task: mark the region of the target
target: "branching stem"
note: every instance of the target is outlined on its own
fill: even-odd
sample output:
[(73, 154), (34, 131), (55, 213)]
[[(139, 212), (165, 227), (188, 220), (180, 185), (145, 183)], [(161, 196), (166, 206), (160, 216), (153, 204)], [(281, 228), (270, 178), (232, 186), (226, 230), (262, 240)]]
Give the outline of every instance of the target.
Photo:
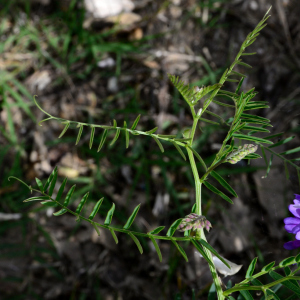
[[(202, 214), (201, 203), (201, 189), (202, 183), (200, 179), (198, 170), (196, 164), (195, 160), (194, 155), (191, 149), (187, 148), (187, 151), (191, 167), (195, 182), (196, 198), (196, 212), (199, 216), (200, 215)], [(218, 300), (222, 300), (225, 299), (223, 295), (223, 291), (221, 285), (217, 272), (216, 268), (215, 268), (211, 252), (207, 249), (204, 246), (204, 250), (210, 260), (213, 264), (213, 266), (209, 264), (209, 266), (213, 279), (216, 289), (218, 297)], [(193, 117), (193, 124), (192, 129), (190, 133), (190, 137), (191, 139), (189, 142), (189, 146), (192, 147), (192, 145), (195, 133), (199, 119), (199, 117), (195, 115), (194, 107), (191, 107), (191, 109)], [(201, 238), (206, 241), (207, 241), (205, 235), (203, 228), (202, 230), (201, 228), (200, 234), (200, 238)]]

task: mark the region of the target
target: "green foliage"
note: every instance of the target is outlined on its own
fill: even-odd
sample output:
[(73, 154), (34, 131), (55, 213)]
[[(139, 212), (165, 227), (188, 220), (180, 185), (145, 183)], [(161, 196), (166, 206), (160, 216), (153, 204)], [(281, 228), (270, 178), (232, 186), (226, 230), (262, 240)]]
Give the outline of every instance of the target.
[[(43, 192), (40, 188), (42, 185), (41, 181), (37, 179), (39, 189), (35, 189), (25, 183), (19, 179), (12, 176), (10, 178), (18, 180), (22, 183), (32, 192), (40, 193), (40, 196), (32, 197), (24, 200), (23, 202), (42, 201), (41, 204), (47, 204), (51, 203), (62, 208), (53, 214), (54, 216), (58, 216), (69, 213), (75, 216), (77, 220), (82, 220), (90, 223), (95, 229), (99, 236), (100, 232), (98, 228), (108, 229), (111, 233), (116, 243), (119, 243), (115, 232), (127, 233), (133, 240), (137, 246), (140, 253), (143, 254), (143, 249), (137, 237), (137, 236), (149, 238), (152, 242), (157, 252), (160, 261), (162, 261), (162, 256), (158, 245), (155, 239), (164, 240), (168, 240), (172, 242), (186, 261), (188, 261), (187, 255), (183, 249), (177, 242), (189, 241), (196, 245), (204, 255), (205, 259), (207, 256), (199, 244), (196, 243), (195, 237), (175, 237), (173, 236), (182, 219), (176, 220), (170, 227), (166, 235), (156, 235), (164, 229), (163, 225), (147, 233), (143, 233), (129, 230), (137, 215), (140, 207), (140, 204), (134, 209), (123, 228), (113, 227), (111, 224), (115, 209), (115, 204), (113, 204), (107, 213), (104, 224), (97, 223), (93, 220), (98, 212), (104, 199), (103, 197), (96, 203), (88, 218), (84, 217), (81, 212), (87, 200), (89, 193), (87, 192), (80, 201), (75, 211), (71, 210), (68, 205), (76, 187), (74, 184), (68, 192), (63, 203), (60, 202), (67, 180), (66, 178), (60, 186), (55, 200), (44, 188)], [(55, 187), (56, 180), (57, 168), (55, 168), (47, 180), (45, 185), (46, 187), (50, 185), (49, 192), (52, 186)], [(204, 242), (200, 241), (202, 243), (211, 251), (216, 255), (218, 255), (216, 251), (211, 246)]]
[[(264, 293), (264, 299), (280, 299), (277, 294), (281, 287), (283, 286), (290, 290), (296, 297), (300, 297), (300, 288), (297, 282), (300, 278), (300, 277), (295, 275), (299, 271), (300, 267), (298, 264), (297, 267), (293, 272), (287, 267), (296, 263), (297, 263), (297, 257), (289, 257), (280, 262), (278, 266), (274, 266), (276, 262), (273, 262), (263, 267), (261, 271), (254, 275), (253, 274), (257, 259), (258, 258), (254, 258), (250, 264), (246, 273), (246, 279), (243, 281), (235, 285), (235, 286), (224, 291), (224, 295), (229, 299), (229, 295), (233, 293), (238, 291), (242, 294), (245, 299), (254, 299), (249, 291), (260, 291)], [(263, 284), (257, 279), (267, 273), (274, 281)], [(281, 268), (285, 268), (285, 277), (274, 271)]]
[[(293, 138), (288, 138), (276, 143), (271, 142), (279, 134), (265, 137), (256, 136), (257, 133), (269, 133), (270, 120), (245, 112), (269, 107), (265, 101), (256, 101), (252, 100), (257, 94), (253, 88), (246, 92), (240, 92), (241, 86), (246, 75), (234, 70), (236, 64), (247, 68), (252, 67), (241, 60), (241, 56), (256, 54), (244, 52), (255, 40), (262, 29), (266, 26), (265, 22), (269, 19), (268, 11), (262, 20), (246, 38), (241, 47), (233, 63), (225, 70), (218, 83), (206, 87), (194, 88), (182, 81), (177, 77), (169, 74), (169, 78), (190, 108), (193, 121), (192, 128), (186, 129), (175, 135), (168, 135), (156, 134), (158, 127), (145, 131), (137, 129), (140, 115), (136, 118), (130, 128), (125, 120), (122, 126), (118, 126), (117, 121), (113, 120), (112, 125), (84, 123), (56, 117), (43, 110), (34, 98), (35, 105), (48, 116), (38, 124), (51, 120), (55, 120), (65, 126), (58, 138), (62, 138), (70, 128), (79, 128), (75, 144), (80, 142), (84, 127), (90, 128), (89, 146), (91, 150), (98, 129), (103, 130), (97, 152), (101, 150), (108, 139), (111, 139), (110, 147), (117, 143), (121, 132), (125, 134), (125, 147), (129, 148), (130, 134), (136, 136), (143, 135), (152, 138), (156, 143), (161, 152), (165, 151), (162, 142), (172, 144), (182, 157), (186, 161), (185, 150), (189, 159), (196, 188), (196, 202), (192, 210), (200, 216), (201, 210), (201, 190), (202, 184), (210, 191), (233, 205), (232, 199), (209, 181), (213, 178), (225, 190), (235, 197), (238, 196), (231, 186), (214, 170), (220, 165), (227, 162), (228, 157), (238, 149), (239, 140), (245, 140), (260, 146), (262, 150), (262, 154), (267, 166), (267, 175), (271, 168), (273, 156), (277, 156), (283, 160), (285, 164), (289, 164), (296, 168), (299, 176), (300, 167), (284, 156), (300, 151), (299, 147), (279, 153), (273, 152), (273, 148), (289, 142)], [(160, 226), (147, 233), (130, 230), (141, 205), (136, 206), (122, 228), (111, 225), (115, 210), (115, 203), (108, 211), (103, 224), (93, 221), (105, 198), (100, 199), (95, 205), (88, 218), (81, 214), (90, 192), (86, 192), (80, 201), (75, 211), (69, 209), (69, 204), (75, 190), (75, 185), (70, 188), (63, 203), (61, 199), (67, 182), (67, 178), (61, 183), (55, 200), (52, 196), (57, 180), (58, 172), (56, 167), (43, 186), (41, 180), (36, 179), (38, 189), (34, 189), (16, 177), (11, 176), (24, 184), (31, 192), (35, 192), (41, 195), (28, 198), (23, 202), (40, 201), (42, 205), (51, 205), (61, 208), (53, 214), (59, 216), (66, 213), (74, 215), (77, 221), (84, 221), (90, 223), (95, 229), (99, 236), (101, 232), (99, 228), (109, 230), (117, 245), (118, 241), (116, 233), (124, 233), (131, 237), (142, 255), (143, 249), (139, 238), (149, 238), (152, 242), (157, 253), (159, 260), (162, 261), (162, 255), (157, 240), (171, 241), (186, 261), (188, 261), (188, 256), (178, 242), (190, 242), (204, 258), (208, 262), (214, 281), (214, 287), (219, 299), (233, 299), (230, 295), (238, 290), (245, 299), (253, 299), (250, 291), (258, 290), (263, 292), (265, 299), (277, 299), (276, 291), (283, 285), (297, 295), (300, 295), (300, 288), (294, 282), (300, 278), (295, 275), (299, 268), (293, 272), (287, 266), (299, 262), (299, 256), (285, 259), (276, 268), (273, 263), (266, 266), (258, 273), (253, 275), (257, 259), (253, 259), (246, 273), (246, 279), (223, 292), (217, 274), (212, 255), (213, 254), (229, 268), (231, 267), (206, 240), (203, 230), (198, 231), (194, 237), (188, 230), (183, 238), (174, 235), (182, 219), (176, 220), (169, 228), (166, 235), (159, 235), (165, 226)], [(212, 163), (208, 166), (198, 152), (193, 147), (194, 137), (200, 120), (217, 126), (221, 125), (229, 129), (220, 149), (214, 156)], [(211, 102), (227, 107), (232, 113), (232, 117), (227, 120), (209, 110)], [(106, 45), (100, 44), (92, 49), (97, 54), (109, 49), (117, 54), (130, 49), (124, 49), (124, 45), (114, 44)], [(275, 281), (263, 285), (257, 278), (268, 273)], [(234, 92), (226, 90), (224, 86), (226, 82), (237, 82), (237, 87)], [(242, 157), (249, 160), (261, 157), (255, 153), (248, 152)], [(67, 58), (68, 39), (65, 39), (63, 57)], [(287, 276), (282, 276), (274, 271), (279, 268), (284, 268)], [(218, 122), (203, 118), (203, 113), (216, 118)], [(54, 48), (61, 49), (58, 42), (49, 38)], [(270, 161), (266, 159), (265, 151), (269, 151), (271, 155)], [(195, 161), (195, 156), (201, 164), (200, 172)], [(222, 102), (225, 96), (232, 104)], [(286, 173), (288, 177), (288, 170), (286, 166)]]

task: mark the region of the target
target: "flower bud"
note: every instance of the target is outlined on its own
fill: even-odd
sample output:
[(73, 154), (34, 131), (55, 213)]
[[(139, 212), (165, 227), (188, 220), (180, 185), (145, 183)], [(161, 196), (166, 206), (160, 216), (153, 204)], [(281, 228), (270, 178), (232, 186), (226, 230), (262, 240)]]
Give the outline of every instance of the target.
[(184, 218), (181, 223), (178, 227), (178, 230), (181, 231), (191, 230), (197, 231), (205, 227), (208, 232), (212, 226), (210, 222), (205, 218), (205, 216), (198, 215), (194, 213), (191, 213)]
[(258, 147), (257, 145), (249, 144), (245, 144), (244, 146), (240, 146), (238, 149), (232, 152), (227, 156), (226, 161), (232, 164), (235, 164), (249, 154), (252, 153), (256, 152), (256, 151)]

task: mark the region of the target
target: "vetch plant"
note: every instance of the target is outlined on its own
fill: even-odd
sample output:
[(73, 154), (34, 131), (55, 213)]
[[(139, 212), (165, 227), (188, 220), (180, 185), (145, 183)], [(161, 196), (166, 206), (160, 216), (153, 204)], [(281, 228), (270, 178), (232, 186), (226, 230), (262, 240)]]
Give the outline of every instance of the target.
[[(69, 209), (69, 203), (75, 189), (75, 185), (70, 188), (63, 200), (63, 194), (67, 181), (66, 177), (59, 188), (57, 195), (53, 197), (59, 171), (55, 168), (45, 183), (36, 177), (37, 188), (32, 187), (16, 177), (11, 177), (20, 181), (32, 192), (39, 193), (23, 202), (38, 201), (45, 206), (60, 207), (58, 211), (54, 212), (54, 216), (60, 216), (66, 213), (70, 213), (79, 221), (89, 222), (100, 236), (99, 228), (109, 230), (117, 244), (119, 234), (126, 234), (133, 240), (142, 255), (143, 251), (139, 238), (143, 237), (151, 240), (156, 250), (159, 260), (162, 261), (162, 255), (157, 240), (163, 240), (172, 242), (187, 262), (188, 257), (180, 243), (185, 242), (190, 242), (209, 265), (218, 299), (234, 299), (231, 294), (238, 291), (246, 299), (253, 299), (250, 291), (261, 291), (264, 295), (264, 299), (279, 299), (276, 293), (283, 285), (300, 298), (300, 288), (296, 281), (300, 279), (296, 274), (300, 268), (300, 255), (287, 258), (274, 267), (275, 262), (268, 264), (258, 273), (253, 275), (257, 257), (251, 262), (246, 273), (246, 279), (231, 288), (223, 290), (220, 278), (217, 274), (218, 268), (223, 275), (231, 275), (239, 270), (240, 266), (230, 262), (221, 256), (207, 241), (204, 228), (208, 231), (212, 227), (210, 222), (202, 214), (201, 194), (203, 186), (233, 205), (231, 198), (214, 186), (212, 179), (216, 181), (233, 196), (237, 197), (236, 192), (216, 170), (218, 166), (224, 163), (234, 164), (243, 159), (256, 159), (261, 157), (256, 153), (257, 147), (261, 148), (263, 157), (267, 165), (267, 176), (271, 167), (273, 156), (277, 156), (283, 160), (285, 164), (289, 164), (296, 168), (299, 176), (300, 168), (284, 156), (300, 151), (300, 147), (280, 153), (276, 153), (273, 148), (289, 142), (292, 138), (288, 138), (273, 144), (272, 139), (277, 138), (280, 134), (261, 137), (257, 137), (256, 133), (269, 133), (270, 120), (248, 112), (268, 107), (267, 102), (252, 100), (256, 94), (254, 87), (246, 92), (240, 91), (245, 75), (234, 70), (237, 65), (247, 68), (252, 67), (241, 60), (244, 56), (256, 54), (245, 50), (254, 43), (260, 32), (264, 28), (269, 17), (269, 10), (252, 32), (248, 34), (232, 64), (225, 70), (218, 83), (211, 86), (196, 88), (192, 88), (175, 76), (169, 75), (171, 81), (184, 99), (190, 110), (193, 121), (192, 128), (183, 130), (182, 135), (168, 135), (156, 134), (157, 127), (147, 131), (137, 130), (139, 115), (130, 127), (125, 121), (120, 127), (115, 120), (109, 125), (90, 124), (56, 117), (43, 110), (35, 100), (37, 107), (48, 116), (38, 124), (52, 119), (66, 125), (58, 138), (63, 136), (69, 128), (78, 128), (76, 144), (80, 141), (84, 127), (90, 129), (89, 148), (92, 148), (96, 130), (102, 130), (101, 140), (98, 148), (99, 152), (107, 140), (109, 131), (114, 131), (115, 135), (110, 144), (114, 144), (119, 137), (121, 132), (125, 135), (125, 144), (128, 149), (130, 135), (138, 136), (142, 135), (154, 139), (160, 150), (164, 152), (163, 143), (171, 143), (177, 150), (184, 160), (189, 160), (194, 179), (196, 195), (196, 202), (192, 208), (190, 214), (173, 222), (165, 235), (160, 234), (165, 226), (160, 226), (150, 232), (144, 233), (131, 230), (132, 225), (138, 213), (140, 205), (135, 208), (122, 228), (111, 225), (112, 219), (116, 208), (114, 203), (110, 208), (103, 224), (93, 221), (105, 198), (98, 201), (88, 216), (82, 215), (82, 210), (88, 198), (89, 193), (84, 194), (75, 211)], [(206, 122), (221, 124), (228, 127), (227, 135), (209, 167), (193, 146), (194, 137), (200, 120)], [(231, 110), (233, 116), (226, 121), (208, 109), (212, 103), (226, 107)], [(295, 222), (286, 224), (291, 232), (298, 233), (298, 222), (300, 218), (294, 211), (300, 202), (296, 202), (291, 211), (298, 218), (287, 218), (288, 222)], [(256, 278), (268, 273), (274, 281), (264, 284)], [(236, 82), (237, 86), (234, 92), (229, 91), (224, 88), (225, 82)], [(274, 271), (284, 267), (285, 277)], [(184, 233), (183, 237), (173, 236), (177, 230)], [(266, 159), (265, 151), (271, 152), (270, 161)], [(297, 263), (297, 268), (293, 272), (289, 266)], [(230, 99), (231, 105), (224, 101), (220, 96)], [(207, 115), (213, 116), (217, 121), (207, 120)], [(246, 140), (249, 144), (241, 145), (241, 140)], [(196, 159), (200, 162), (201, 168), (196, 164)]]

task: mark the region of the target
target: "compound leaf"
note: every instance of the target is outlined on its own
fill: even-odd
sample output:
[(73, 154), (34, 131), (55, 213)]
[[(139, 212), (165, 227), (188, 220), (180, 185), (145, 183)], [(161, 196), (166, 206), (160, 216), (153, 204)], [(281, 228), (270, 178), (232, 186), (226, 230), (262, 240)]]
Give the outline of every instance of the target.
[[(295, 293), (299, 296), (300, 296), (300, 290), (299, 286), (294, 285), (291, 281), (287, 280), (280, 283)], [(276, 272), (272, 271), (270, 271), (269, 274), (274, 280), (278, 280), (283, 278), (285, 277), (281, 275)]]

